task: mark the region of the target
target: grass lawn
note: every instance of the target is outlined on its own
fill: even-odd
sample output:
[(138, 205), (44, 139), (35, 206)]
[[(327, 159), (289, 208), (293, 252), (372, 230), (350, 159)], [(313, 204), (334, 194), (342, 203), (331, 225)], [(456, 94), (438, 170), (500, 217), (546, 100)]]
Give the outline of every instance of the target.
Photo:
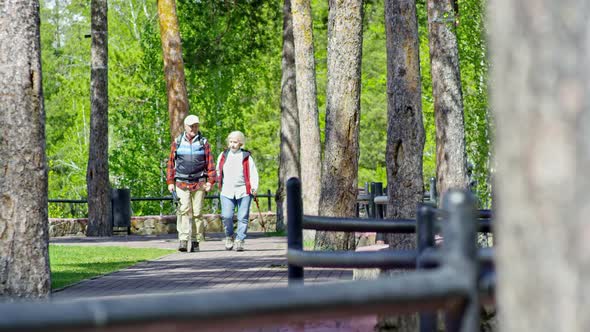
[(57, 289), (77, 282), (82, 280), (116, 271), (143, 261), (157, 258), (176, 251), (165, 249), (114, 247), (92, 246), (72, 246), (56, 245), (50, 244), (49, 249), (50, 262), (52, 285), (52, 289)]

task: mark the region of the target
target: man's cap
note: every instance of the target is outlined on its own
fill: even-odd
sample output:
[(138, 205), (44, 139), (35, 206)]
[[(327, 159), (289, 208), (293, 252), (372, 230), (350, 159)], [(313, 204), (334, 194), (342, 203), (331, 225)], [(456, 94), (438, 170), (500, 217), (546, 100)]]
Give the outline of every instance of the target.
[(188, 115), (184, 120), (184, 124), (190, 126), (194, 124), (199, 124), (199, 118), (197, 116), (193, 115)]

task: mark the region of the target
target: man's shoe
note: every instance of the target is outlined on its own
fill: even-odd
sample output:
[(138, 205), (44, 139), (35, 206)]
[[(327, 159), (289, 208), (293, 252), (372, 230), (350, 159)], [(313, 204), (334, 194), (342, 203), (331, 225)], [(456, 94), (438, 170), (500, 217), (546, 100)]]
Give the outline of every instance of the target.
[(240, 252), (243, 251), (244, 251), (244, 240), (237, 240), (235, 241), (235, 245), (236, 251)]
[(182, 252), (186, 252), (187, 251), (187, 247), (188, 243), (186, 240), (183, 240), (179, 241), (179, 246), (178, 251)]
[(226, 237), (225, 240), (225, 249), (228, 250), (228, 251), (233, 249), (233, 241), (232, 237)]
[(190, 252), (199, 252), (200, 250), (199, 246), (199, 242), (193, 241), (192, 242), (191, 248)]

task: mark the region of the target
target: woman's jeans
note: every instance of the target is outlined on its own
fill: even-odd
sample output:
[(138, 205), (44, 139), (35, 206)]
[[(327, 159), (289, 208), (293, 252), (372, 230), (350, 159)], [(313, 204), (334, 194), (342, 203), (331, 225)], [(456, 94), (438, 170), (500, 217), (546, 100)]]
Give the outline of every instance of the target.
[(234, 210), (237, 206), (237, 223), (238, 221), (236, 240), (245, 240), (249, 218), (249, 213), (252, 196), (248, 195), (238, 199), (234, 198), (229, 198), (220, 194), (221, 206), (221, 213), (226, 236), (231, 238), (234, 234), (233, 222)]

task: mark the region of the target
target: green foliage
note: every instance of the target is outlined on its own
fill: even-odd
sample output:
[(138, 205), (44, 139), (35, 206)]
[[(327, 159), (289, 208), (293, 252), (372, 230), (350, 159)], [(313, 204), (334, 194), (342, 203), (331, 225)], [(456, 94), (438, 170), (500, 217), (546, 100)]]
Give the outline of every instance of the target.
[[(260, 190), (275, 189), (278, 163), (279, 115), (282, 14), (282, 4), (278, 2), (255, 1), (234, 3), (178, 1), (178, 10), (186, 71), (186, 77), (191, 113), (198, 114), (203, 122), (202, 131), (211, 143), (215, 158), (225, 145), (225, 138), (231, 130), (243, 130), (249, 139), (247, 147), (252, 151), (261, 174)], [(109, 165), (112, 186), (130, 188), (133, 197), (166, 196), (165, 167), (170, 145), (166, 92), (163, 69), (156, 3), (145, 0), (115, 0), (110, 2), (109, 19)], [(47, 143), (49, 159), (50, 197), (79, 199), (86, 196), (85, 174), (88, 152), (90, 39), (84, 37), (90, 30), (89, 7), (80, 0), (59, 0), (42, 3), (42, 29), (44, 78), (47, 118)], [(138, 215), (168, 213), (174, 209), (169, 203), (133, 202), (133, 212)], [(50, 203), (50, 215), (57, 216), (70, 213), (68, 206)]]
[(384, 11), (383, 4), (373, 3), (366, 3), (364, 7), (365, 11), (363, 31), (362, 91), (361, 98), (360, 139), (359, 186), (363, 186), (367, 182), (378, 182), (387, 183), (385, 156), (387, 137), (387, 84), (386, 68), (387, 63), (385, 39)]
[(474, 165), (472, 179), (476, 181), (476, 190), (482, 207), (491, 207), (491, 184), (490, 173), (491, 149), (490, 114), (488, 110), (488, 80), (489, 64), (487, 58), (487, 47), (485, 43), (485, 18), (486, 0), (459, 0), (460, 14), (460, 23), (457, 28), (462, 84), (463, 91), (466, 137), (466, 147), (469, 160)]
[[(65, 1), (41, 1), (41, 38), (43, 79), (46, 119), (46, 135), (49, 172), (49, 190), (51, 197), (78, 199), (86, 195), (86, 169), (88, 149), (90, 102), (89, 91), (90, 69), (89, 65), (90, 49), (90, 40), (83, 37), (89, 30), (89, 9), (84, 0)], [(50, 215), (60, 214), (66, 207), (50, 205)]]
[[(119, 1), (116, 10), (110, 10), (110, 33), (113, 47), (109, 48), (109, 61), (110, 65), (109, 76), (109, 120), (111, 125), (109, 166), (112, 186), (116, 188), (130, 188), (133, 197), (160, 196), (170, 195), (165, 188), (165, 167), (170, 145), (167, 104), (161, 50), (155, 2), (145, 2), (148, 14), (128, 15), (132, 8), (127, 6), (127, 2)], [(132, 206), (133, 213), (139, 215), (169, 213), (174, 210), (170, 203), (134, 202)]]
[(178, 11), (191, 112), (200, 116), (203, 123), (203, 130), (211, 142), (215, 159), (224, 150), (227, 136), (232, 130), (242, 130), (248, 139), (245, 148), (251, 150), (260, 174), (260, 190), (273, 189), (277, 186), (279, 142), (280, 96), (282, 35), (282, 1), (255, 1), (227, 3), (212, 0), (210, 1), (178, 1)]
[[(277, 184), (279, 145), (282, 33), (282, 1), (252, 1), (178, 0), (177, 5), (190, 110), (201, 118), (203, 134), (209, 139), (215, 159), (224, 148), (227, 135), (232, 130), (242, 130), (247, 136), (246, 148), (252, 152), (260, 173), (260, 192), (275, 191)], [(112, 188), (130, 187), (133, 197), (168, 197), (165, 182), (165, 167), (170, 147), (168, 110), (156, 2), (145, 0), (111, 0), (109, 4), (109, 165)], [(79, 199), (86, 196), (86, 166), (88, 155), (90, 100), (90, 38), (84, 38), (90, 31), (90, 6), (83, 0), (41, 0), (41, 35), (49, 176), (49, 198)], [(387, 137), (386, 57), (383, 0), (364, 1), (365, 14), (363, 50), (360, 137), (359, 186), (374, 180), (386, 184), (385, 150)], [(489, 203), (488, 169), (490, 149), (487, 104), (487, 84), (488, 66), (485, 54), (483, 15), (485, 6), (484, 0), (460, 0), (461, 23), (458, 30), (469, 160), (475, 165), (474, 175), (482, 203)], [(417, 4), (419, 27), (424, 121), (426, 140), (424, 152), (424, 179), (435, 175), (435, 134), (425, 0), (418, 0)], [(328, 1), (313, 0), (312, 4), (318, 105), (322, 138), (325, 123)], [(169, 202), (133, 202), (133, 213), (138, 215), (171, 213), (174, 209)], [(50, 216), (78, 213), (65, 204), (50, 204)], [(215, 203), (207, 203), (206, 210), (215, 208)]]
[(58, 289), (78, 282), (82, 280), (110, 273), (130, 266), (146, 260), (152, 260), (173, 252), (174, 250), (146, 248), (111, 247), (55, 245), (51, 244), (49, 248), (52, 290)]
[(432, 94), (432, 81), (430, 69), (430, 62), (427, 12), (425, 0), (421, 0), (416, 3), (417, 9), (418, 30), (420, 42), (420, 66), (422, 82), (422, 101), (423, 123), (425, 131), (425, 142), (423, 154), (423, 176), (425, 185), (429, 183), (428, 179), (436, 176), (436, 130), (434, 114), (434, 104)]

